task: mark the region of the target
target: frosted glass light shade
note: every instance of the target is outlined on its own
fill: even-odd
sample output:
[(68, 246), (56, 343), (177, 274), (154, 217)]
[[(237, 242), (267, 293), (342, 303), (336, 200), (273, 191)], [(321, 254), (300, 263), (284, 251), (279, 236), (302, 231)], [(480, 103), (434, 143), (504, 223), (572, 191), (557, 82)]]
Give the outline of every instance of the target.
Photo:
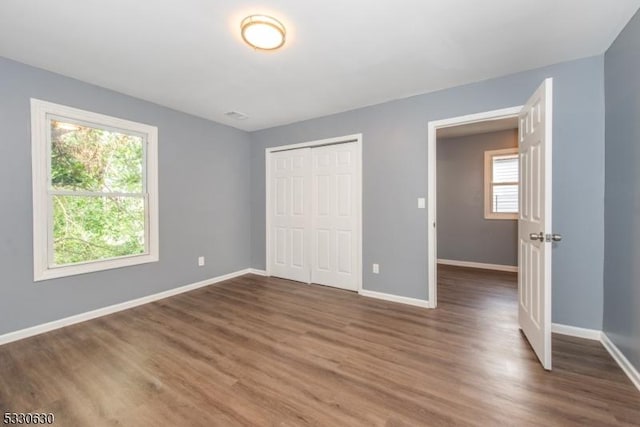
[(253, 48), (263, 50), (274, 50), (280, 48), (285, 42), (286, 31), (283, 25), (277, 19), (263, 15), (252, 15), (245, 18), (241, 24), (241, 32), (243, 40)]

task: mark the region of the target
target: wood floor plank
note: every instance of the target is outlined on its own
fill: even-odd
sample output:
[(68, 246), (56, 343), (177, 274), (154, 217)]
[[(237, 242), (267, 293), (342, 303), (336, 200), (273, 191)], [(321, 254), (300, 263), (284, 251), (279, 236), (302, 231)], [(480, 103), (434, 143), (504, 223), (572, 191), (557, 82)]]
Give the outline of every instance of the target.
[(288, 426), (311, 425), (334, 426), (431, 426), (438, 425), (591, 426), (640, 425), (640, 395), (599, 342), (561, 336), (553, 336), (554, 371), (544, 372), (517, 325), (516, 274), (445, 266), (439, 269), (439, 308), (431, 310), (362, 297), (343, 290), (249, 275), (6, 345), (0, 347), (0, 412), (54, 412), (58, 426), (146, 426), (169, 425), (200, 426)]

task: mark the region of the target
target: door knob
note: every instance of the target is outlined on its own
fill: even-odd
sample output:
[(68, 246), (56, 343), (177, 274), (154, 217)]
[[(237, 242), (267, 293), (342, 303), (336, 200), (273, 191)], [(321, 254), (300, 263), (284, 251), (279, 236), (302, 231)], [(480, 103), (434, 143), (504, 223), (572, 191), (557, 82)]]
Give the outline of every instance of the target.
[(551, 241), (558, 242), (562, 240), (562, 236), (563, 235), (554, 233), (554, 234), (551, 235)]
[(544, 241), (544, 236), (543, 232), (539, 232), (541, 233), (530, 233), (529, 238), (530, 236), (530, 240), (538, 240), (542, 242)]

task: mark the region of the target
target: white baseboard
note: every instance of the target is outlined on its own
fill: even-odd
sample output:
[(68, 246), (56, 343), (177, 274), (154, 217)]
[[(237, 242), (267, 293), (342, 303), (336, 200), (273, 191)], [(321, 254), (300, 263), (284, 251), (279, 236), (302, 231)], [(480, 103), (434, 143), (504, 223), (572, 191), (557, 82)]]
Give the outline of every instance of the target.
[(437, 263), (439, 264), (455, 266), (464, 267), (483, 269), (502, 271), (513, 272), (518, 272), (518, 266), (503, 265), (463, 261), (443, 259), (437, 259)]
[(601, 337), (601, 342), (605, 348), (629, 378), (640, 392), (640, 373), (631, 363), (624, 355), (614, 343), (608, 337), (605, 332), (602, 332)]
[(413, 298), (405, 297), (384, 293), (372, 291), (362, 289), (357, 292), (363, 296), (373, 298), (389, 301), (399, 303), (415, 306), (426, 308), (431, 308), (430, 302), (427, 300), (422, 300)]
[(85, 321), (104, 316), (138, 306), (162, 299), (210, 285), (216, 283), (244, 275), (252, 272), (250, 268), (242, 270), (220, 276), (195, 283), (183, 286), (143, 297), (94, 310), (20, 330), (0, 335), (0, 345), (19, 340)]
[(266, 270), (262, 270), (253, 268), (249, 268), (248, 271), (248, 273), (257, 275), (262, 276), (267, 276), (267, 274)]
[(601, 340), (602, 332), (599, 330), (589, 329), (554, 323), (552, 325), (552, 333), (570, 336), (587, 339), (599, 341)]
[(629, 378), (640, 392), (640, 374), (638, 371), (624, 355), (619, 349), (608, 337), (605, 332), (597, 330), (577, 327), (553, 323), (552, 326), (552, 332), (559, 334), (581, 338), (600, 341), (603, 346), (624, 372)]

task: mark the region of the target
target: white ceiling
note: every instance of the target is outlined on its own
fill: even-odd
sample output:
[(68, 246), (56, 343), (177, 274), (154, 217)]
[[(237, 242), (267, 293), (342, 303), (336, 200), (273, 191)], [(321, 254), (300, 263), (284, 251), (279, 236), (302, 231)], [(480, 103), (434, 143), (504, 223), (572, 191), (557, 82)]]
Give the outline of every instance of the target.
[(462, 125), (441, 128), (437, 130), (437, 138), (456, 138), (466, 136), (506, 130), (518, 128), (518, 117), (513, 117), (511, 118), (489, 120)]
[[(245, 130), (255, 130), (370, 105), (604, 52), (640, 5), (640, 0), (349, 0), (134, 0), (1, 0), (0, 5), (0, 55)], [(289, 36), (283, 49), (274, 53), (255, 52), (242, 43), (239, 33), (240, 19), (255, 13), (269, 14), (284, 22)], [(223, 114), (234, 109), (250, 116), (241, 122)]]

